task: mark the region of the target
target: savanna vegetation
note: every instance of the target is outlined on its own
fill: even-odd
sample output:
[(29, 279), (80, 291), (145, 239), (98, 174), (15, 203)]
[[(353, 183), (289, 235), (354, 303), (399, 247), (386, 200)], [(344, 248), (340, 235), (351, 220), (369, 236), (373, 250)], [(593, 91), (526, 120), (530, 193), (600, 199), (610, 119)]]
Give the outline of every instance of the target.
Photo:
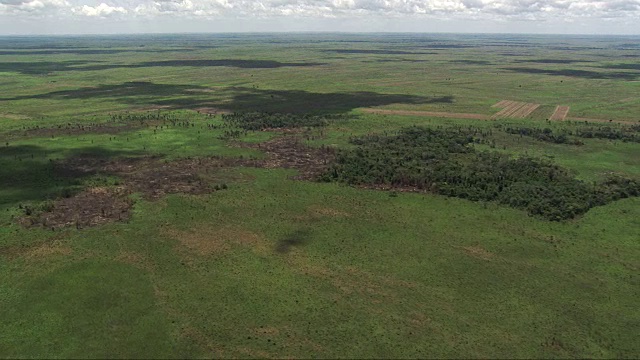
[[(0, 37), (0, 358), (639, 358), (638, 270), (640, 266), (640, 174), (638, 48), (634, 37), (418, 34), (192, 34), (82, 37)], [(494, 118), (503, 100), (528, 104), (525, 110)], [(562, 121), (548, 120), (559, 106), (571, 108)]]

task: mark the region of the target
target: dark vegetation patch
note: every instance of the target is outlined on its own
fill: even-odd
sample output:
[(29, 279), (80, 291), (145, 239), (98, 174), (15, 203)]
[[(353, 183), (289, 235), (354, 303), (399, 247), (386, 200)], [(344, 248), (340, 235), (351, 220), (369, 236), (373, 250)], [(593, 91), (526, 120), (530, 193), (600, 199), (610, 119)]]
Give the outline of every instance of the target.
[(74, 122), (48, 127), (38, 125), (30, 126), (24, 126), (20, 129), (5, 134), (6, 139), (17, 138), (42, 137), (51, 137), (90, 134), (110, 134), (115, 135), (120, 133), (152, 127), (161, 128), (172, 126), (190, 126), (191, 122), (186, 122), (170, 112), (152, 111), (147, 112), (129, 112), (114, 114), (111, 115), (108, 121), (104, 122), (90, 122), (86, 121)]
[(615, 127), (607, 126), (588, 126), (575, 128), (572, 133), (576, 136), (583, 138), (591, 138), (615, 140), (620, 140), (624, 142), (633, 142), (640, 143), (640, 125), (632, 125), (630, 126)]
[(504, 132), (521, 136), (531, 137), (539, 141), (557, 144), (580, 145), (584, 145), (584, 143), (578, 140), (573, 138), (565, 131), (558, 133), (549, 128), (545, 128), (517, 127), (501, 127)]
[(505, 154), (477, 151), (471, 145), (478, 140), (473, 132), (463, 129), (437, 129), (414, 127), (401, 130), (397, 135), (370, 135), (351, 139), (356, 148), (337, 151), (336, 160), (319, 179), (326, 181), (337, 181), (355, 185), (387, 188), (391, 187), (412, 191), (428, 191), (448, 196), (478, 201), (493, 201), (526, 211), (532, 215), (555, 221), (569, 219), (584, 213), (591, 208), (623, 198), (640, 196), (640, 182), (620, 177), (612, 177), (606, 181), (596, 185), (577, 180), (566, 170), (544, 160), (527, 157), (513, 158)]
[(520, 73), (535, 74), (539, 74), (557, 76), (578, 77), (588, 79), (610, 79), (635, 80), (638, 76), (638, 74), (623, 72), (603, 72), (573, 69), (562, 69), (558, 70), (518, 67), (503, 68), (502, 69)]
[(54, 201), (49, 201), (36, 208), (28, 206), (24, 207), (25, 216), (20, 218), (19, 222), (28, 227), (39, 226), (53, 229), (74, 226), (79, 229), (86, 227), (95, 226), (115, 221), (122, 221), (128, 219), (133, 205), (133, 200), (129, 198), (130, 190), (123, 187), (99, 187), (88, 189), (67, 198), (61, 198)]
[(583, 145), (584, 143), (576, 138), (619, 140), (625, 142), (636, 142), (640, 143), (640, 125), (622, 126), (617, 127), (611, 126), (580, 126), (563, 129), (559, 131), (555, 131), (549, 128), (542, 128), (524, 127), (520, 126), (514, 127), (498, 125), (497, 127), (501, 129), (506, 133), (535, 138), (536, 140), (558, 144)]
[(57, 228), (71, 226), (82, 227), (99, 225), (109, 222), (126, 220), (134, 203), (129, 194), (140, 193), (145, 199), (156, 200), (168, 194), (180, 193), (197, 195), (225, 189), (229, 186), (225, 183), (212, 186), (201, 175), (214, 172), (222, 167), (234, 166), (248, 164), (250, 160), (215, 157), (205, 158), (191, 158), (169, 161), (156, 157), (147, 156), (131, 158), (104, 158), (88, 155), (84, 156), (80, 155), (52, 163), (52, 176), (63, 179), (72, 179), (93, 177), (114, 177), (118, 179), (110, 186), (91, 187), (77, 192), (65, 191), (62, 196), (54, 200), (47, 201), (37, 207), (19, 205), (25, 215), (18, 221), (27, 226), (42, 226), (48, 228)]
[(349, 117), (341, 114), (320, 115), (300, 114), (265, 113), (251, 112), (238, 112), (234, 113), (221, 115), (222, 121), (228, 125), (251, 131), (271, 129), (290, 128), (315, 127), (321, 127), (326, 126), (332, 122), (339, 121), (345, 121)]
[(280, 168), (293, 169), (297, 170), (299, 174), (293, 177), (294, 179), (305, 180), (313, 180), (326, 171), (329, 165), (333, 160), (335, 156), (335, 149), (331, 147), (322, 146), (318, 148), (305, 145), (299, 131), (297, 132), (281, 132), (282, 135), (268, 141), (256, 144), (248, 143), (238, 143), (238, 146), (250, 148), (259, 150), (265, 153), (266, 158), (258, 161), (253, 161), (251, 165), (266, 168)]

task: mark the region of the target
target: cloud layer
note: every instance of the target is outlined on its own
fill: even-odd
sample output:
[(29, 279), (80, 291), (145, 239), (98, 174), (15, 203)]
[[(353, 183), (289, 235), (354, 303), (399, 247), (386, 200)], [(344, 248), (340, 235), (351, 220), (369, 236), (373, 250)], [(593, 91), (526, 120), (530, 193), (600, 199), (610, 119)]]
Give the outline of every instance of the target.
[(72, 20), (77, 19), (114, 19), (122, 21), (137, 21), (161, 18), (184, 19), (246, 19), (301, 18), (328, 19), (380, 17), (389, 18), (436, 18), (442, 20), (525, 21), (557, 21), (570, 22), (579, 19), (596, 19), (604, 21), (616, 19), (629, 23), (640, 22), (640, 0), (623, 0), (605, 1), (583, 0), (412, 0), (248, 0), (34, 0), (0, 0), (0, 17), (16, 17), (24, 19), (51, 18)]

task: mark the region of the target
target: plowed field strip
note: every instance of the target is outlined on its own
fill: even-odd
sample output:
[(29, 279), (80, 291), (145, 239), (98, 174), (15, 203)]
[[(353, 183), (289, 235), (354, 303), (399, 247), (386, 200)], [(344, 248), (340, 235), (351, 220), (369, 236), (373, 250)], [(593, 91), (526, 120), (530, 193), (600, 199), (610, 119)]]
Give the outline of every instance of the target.
[(499, 108), (503, 108), (508, 106), (508, 105), (513, 102), (509, 100), (503, 100), (493, 105), (492, 106), (492, 107)]
[(513, 113), (515, 112), (523, 106), (527, 104), (526, 103), (520, 102), (512, 102), (511, 104), (492, 116), (493, 119), (509, 117)]
[(557, 106), (553, 114), (551, 115), (550, 120), (554, 120), (563, 121), (566, 117), (569, 111), (570, 107), (568, 106)]
[(526, 105), (519, 109), (516, 113), (512, 114), (512, 117), (519, 118), (525, 118), (531, 114), (534, 110), (540, 106), (539, 104), (527, 103)]
[(396, 110), (370, 109), (362, 109), (362, 111), (375, 114), (392, 115), (422, 116), (436, 117), (447, 118), (470, 119), (487, 120), (491, 117), (482, 114), (464, 113), (437, 112), (423, 111)]

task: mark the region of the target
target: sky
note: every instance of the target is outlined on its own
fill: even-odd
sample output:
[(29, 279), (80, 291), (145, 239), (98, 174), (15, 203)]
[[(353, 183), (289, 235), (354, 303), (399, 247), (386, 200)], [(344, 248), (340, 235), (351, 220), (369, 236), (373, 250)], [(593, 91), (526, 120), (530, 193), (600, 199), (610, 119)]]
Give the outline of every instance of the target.
[(640, 0), (594, 1), (590, 0), (330, 0), (71, 0), (0, 0), (0, 35), (153, 33), (216, 32), (422, 32), (580, 34), (623, 34), (640, 35)]

